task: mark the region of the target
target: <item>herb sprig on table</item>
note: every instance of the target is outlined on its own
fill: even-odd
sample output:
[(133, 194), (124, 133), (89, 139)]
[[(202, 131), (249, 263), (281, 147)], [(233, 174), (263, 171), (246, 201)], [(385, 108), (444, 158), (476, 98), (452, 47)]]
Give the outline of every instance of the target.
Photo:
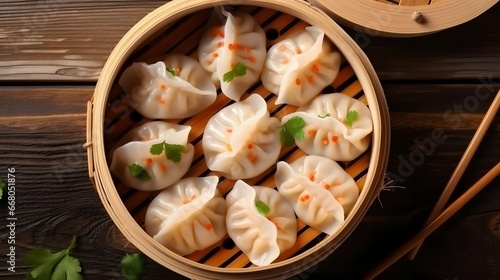
[(68, 248), (58, 252), (54, 253), (46, 249), (36, 249), (29, 251), (27, 255), (22, 258), (22, 260), (25, 264), (32, 266), (32, 270), (28, 273), (26, 280), (50, 280), (54, 279), (61, 280), (82, 280), (80, 263), (78, 259), (70, 255), (71, 250), (76, 246), (76, 236), (73, 236), (72, 240)]
[(131, 253), (133, 254), (126, 253), (122, 259), (120, 264), (121, 266), (121, 272), (125, 279), (130, 280), (138, 280), (142, 278), (145, 274), (147, 270), (146, 267), (146, 261), (143, 255), (138, 253)]

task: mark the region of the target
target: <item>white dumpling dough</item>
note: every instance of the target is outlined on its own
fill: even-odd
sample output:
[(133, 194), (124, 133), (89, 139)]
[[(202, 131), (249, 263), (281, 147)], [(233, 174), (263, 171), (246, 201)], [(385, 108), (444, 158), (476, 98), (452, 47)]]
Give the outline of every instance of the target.
[[(194, 153), (194, 148), (192, 144), (188, 143), (188, 137), (191, 127), (163, 122), (164, 121), (152, 121), (144, 124), (131, 130), (126, 134), (111, 148), (112, 160), (110, 167), (110, 171), (118, 177), (125, 184), (136, 189), (146, 191), (152, 191), (162, 189), (167, 187), (179, 180), (188, 170), (192, 162)], [(164, 141), (169, 144), (184, 146), (184, 150), (181, 154), (181, 159), (178, 163), (168, 159), (164, 152), (159, 155), (151, 155), (150, 148), (155, 144), (161, 143)], [(133, 175), (129, 167), (132, 164), (136, 164), (142, 167), (149, 175), (151, 179), (140, 179)]]
[(218, 179), (217, 175), (207, 177), (193, 177), (181, 179), (171, 187), (164, 190), (155, 197), (147, 209), (145, 220), (145, 230), (150, 235), (158, 242), (179, 255), (186, 255), (198, 250), (204, 249), (214, 244), (223, 238), (227, 233), (225, 224), (226, 206), (226, 202), (217, 189)]
[(313, 155), (303, 156), (296, 160), (290, 163), (290, 167), (296, 172), (305, 176), (313, 183), (329, 191), (333, 196), (343, 207), (345, 215), (347, 216), (353, 208), (359, 196), (359, 188), (354, 180), (337, 162), (325, 157)]
[(334, 81), (339, 71), (341, 60), (341, 56), (339, 52), (333, 49), (325, 39), (324, 32), (316, 27), (310, 26), (288, 38), (280, 41), (274, 45), (269, 49), (261, 76), (264, 87), (278, 96), (275, 104), (288, 104), (298, 106), (305, 104), (310, 101), (326, 87)]
[[(180, 54), (171, 54), (162, 58), (162, 60), (150, 65), (143, 62), (134, 63), (126, 69), (120, 78), (119, 83), (126, 93), (128, 104), (144, 116), (153, 119), (177, 119), (189, 117), (194, 115), (206, 108), (215, 101), (217, 95), (215, 86), (210, 77), (196, 59)], [(176, 72), (174, 76), (167, 68)]]
[[(297, 234), (297, 228), (295, 215), (292, 207), (276, 190), (266, 187), (251, 187), (239, 179), (233, 188), (226, 197), (227, 207), (226, 222), (228, 234), (243, 253), (248, 256), (249, 260), (253, 263), (260, 266), (269, 264), (278, 257), (280, 253), (293, 246), (296, 240)], [(255, 203), (258, 201), (265, 203), (271, 209), (266, 217), (258, 212)]]
[(279, 155), (281, 147), (279, 136), (279, 122), (275, 117), (270, 117), (265, 100), (259, 94), (253, 94), (244, 101), (238, 102), (224, 108), (215, 114), (207, 123), (203, 137), (202, 144), (206, 162), (209, 169), (213, 171), (219, 171), (226, 177), (230, 179), (244, 179), (257, 176), (275, 163)]
[(283, 195), (293, 207), (297, 217), (306, 224), (323, 232), (332, 235), (340, 226), (344, 219), (344, 211), (342, 206), (333, 196), (329, 191), (313, 182), (305, 175), (297, 171), (284, 161), (280, 161), (277, 165), (277, 170), (275, 174), (275, 180), (279, 193)]
[[(234, 16), (229, 12), (223, 10), (222, 13), (227, 19), (223, 26), (211, 26), (206, 29), (199, 44), (198, 55), (200, 62), (207, 72), (211, 73), (212, 80), (216, 85), (220, 85), (223, 93), (232, 100), (239, 101), (243, 93), (253, 84), (258, 81), (263, 67), (266, 54), (266, 37), (264, 31), (251, 15), (245, 14), (235, 14)], [(237, 63), (243, 63), (247, 68), (246, 75), (239, 77), (235, 77), (231, 82), (224, 82), (223, 78), (224, 74), (232, 70)]]
[[(283, 117), (282, 123), (286, 122), (291, 118), (296, 116), (303, 118), (306, 124), (304, 128), (305, 136), (304, 140), (296, 140), (295, 142), (298, 147), (308, 154), (324, 156), (337, 161), (350, 161), (355, 159), (368, 149), (371, 141), (371, 135), (373, 128), (371, 113), (368, 107), (362, 102), (342, 93), (331, 93), (317, 96), (312, 102), (299, 108), (296, 112)], [(346, 122), (346, 116), (351, 111), (356, 111), (358, 114), (358, 119), (349, 126)]]

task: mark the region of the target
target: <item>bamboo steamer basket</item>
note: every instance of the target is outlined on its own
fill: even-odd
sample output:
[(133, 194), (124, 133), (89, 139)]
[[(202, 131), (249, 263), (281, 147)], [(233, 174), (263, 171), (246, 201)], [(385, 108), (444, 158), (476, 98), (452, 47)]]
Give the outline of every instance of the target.
[(335, 20), (354, 28), (375, 35), (394, 37), (408, 37), (425, 35), (430, 34), (450, 28), (464, 23), (478, 16), (496, 4), (499, 0), (383, 0), (308, 0), (314, 5), (321, 8), (329, 13)]
[[(119, 41), (103, 68), (92, 99), (88, 104), (87, 139), (86, 147), (89, 159), (89, 174), (105, 208), (118, 228), (131, 243), (150, 258), (169, 269), (192, 279), (269, 279), (290, 277), (313, 266), (333, 252), (350, 234), (357, 226), (382, 188), (389, 153), (390, 135), (389, 115), (383, 90), (374, 70), (366, 56), (350, 37), (327, 15), (319, 9), (302, 0), (250, 0), (244, 1), (210, 0), (174, 0), (158, 8), (143, 18)], [(143, 226), (145, 212), (150, 201), (159, 192), (144, 192), (131, 189), (111, 175), (109, 168), (109, 150), (113, 143), (129, 130), (147, 121), (127, 106), (124, 95), (117, 82), (123, 70), (133, 61), (143, 61), (164, 53), (181, 52), (196, 57), (196, 46), (208, 18), (214, 6), (226, 5), (239, 11), (251, 13), (268, 34), (279, 34), (281, 38), (268, 38), (267, 47), (306, 25), (314, 25), (321, 28), (342, 54), (343, 60), (339, 74), (328, 90), (340, 91), (360, 100), (369, 106), (373, 121), (372, 145), (364, 154), (351, 162), (340, 163), (356, 181), (360, 189), (360, 196), (353, 209), (334, 235), (329, 236), (305, 225), (298, 220), (298, 236), (296, 244), (290, 249), (282, 253), (276, 261), (267, 266), (258, 267), (251, 264), (246, 256), (235, 246), (227, 246), (227, 238), (205, 250), (199, 251), (187, 256), (179, 256), (158, 243), (144, 231)], [(206, 123), (211, 115), (228, 104), (230, 100), (219, 92), (216, 102), (207, 109), (209, 113), (196, 115), (182, 122), (193, 126), (189, 140), (195, 147), (195, 160), (186, 176), (206, 176), (211, 173), (206, 167), (201, 148), (201, 136)], [(251, 90), (266, 97), (270, 113), (279, 118), (294, 111), (294, 107), (274, 105), (276, 96), (265, 90), (259, 82)], [(246, 180), (249, 184), (274, 186), (273, 170), (254, 178)], [(280, 160), (290, 161), (304, 154), (294, 147), (281, 149)], [(218, 186), (220, 193), (225, 194), (231, 189), (233, 181), (225, 179)]]

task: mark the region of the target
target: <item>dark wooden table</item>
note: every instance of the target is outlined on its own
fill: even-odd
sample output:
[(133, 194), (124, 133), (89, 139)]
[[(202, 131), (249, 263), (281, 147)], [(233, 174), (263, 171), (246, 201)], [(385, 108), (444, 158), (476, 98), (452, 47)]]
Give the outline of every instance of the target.
[[(85, 142), (86, 102), (91, 98), (100, 70), (114, 46), (127, 30), (146, 14), (161, 5), (165, 1), (113, 0), (70, 0), (36, 1), (2, 1), (0, 11), (0, 178), (7, 179), (10, 168), (15, 168), (15, 242), (16, 265), (14, 274), (8, 270), (9, 236), (7, 202), (5, 196), (0, 203), (0, 278), (5, 279), (24, 279), (29, 269), (20, 260), (30, 249), (42, 247), (57, 250), (65, 248), (73, 235), (78, 235), (78, 245), (72, 254), (80, 259), (85, 279), (121, 279), (119, 263), (124, 253), (133, 251), (106, 213), (88, 177), (86, 152), (81, 146)], [(500, 86), (500, 5), (496, 5), (483, 15), (460, 26), (432, 35), (416, 38), (384, 38), (347, 28), (345, 29), (363, 49), (371, 60), (382, 82), (390, 110), (392, 134), (391, 150), (388, 171), (404, 188), (381, 192), (380, 202), (375, 201), (366, 216), (347, 241), (325, 261), (299, 275), (294, 279), (324, 279), (328, 276), (338, 279), (356, 279), (415, 234), (422, 226), (468, 144)], [(461, 211), (429, 237), (414, 261), (402, 259), (381, 275), (379, 279), (500, 279), (500, 181), (496, 179)], [(453, 196), (457, 197), (500, 160), (500, 120), (497, 116)], [(144, 279), (185, 279), (148, 259), (148, 273)], [(444, 141), (432, 141), (435, 129), (442, 130)], [(417, 143), (427, 143), (424, 149)]]

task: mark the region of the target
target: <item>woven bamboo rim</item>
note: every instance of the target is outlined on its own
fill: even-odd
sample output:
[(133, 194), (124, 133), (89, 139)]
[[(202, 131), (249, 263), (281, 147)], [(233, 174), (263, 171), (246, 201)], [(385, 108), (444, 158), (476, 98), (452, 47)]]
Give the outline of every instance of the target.
[[(271, 2), (264, 0), (231, 1), (223, 0), (210, 1), (206, 0), (192, 1), (174, 0), (153, 11), (136, 24), (120, 41), (110, 55), (103, 69), (95, 89), (95, 93), (91, 105), (92, 109), (88, 117), (92, 119), (88, 129), (87, 147), (89, 155), (90, 174), (105, 208), (116, 225), (128, 240), (141, 251), (160, 264), (185, 276), (196, 279), (233, 279), (237, 277), (243, 279), (267, 279), (288, 277), (299, 273), (316, 264), (326, 257), (344, 241), (359, 223), (379, 192), (382, 185), (389, 152), (390, 127), (387, 106), (380, 83), (368, 59), (351, 38), (322, 11), (301, 0), (275, 0)], [(115, 81), (124, 65), (134, 52), (171, 24), (195, 12), (221, 5), (238, 5), (240, 4), (255, 6), (281, 12), (323, 29), (328, 37), (333, 41), (345, 58), (346, 62), (359, 81), (359, 86), (364, 95), (364, 99), (371, 109), (374, 127), (367, 171), (363, 178), (363, 188), (356, 204), (336, 235), (326, 237), (313, 247), (300, 254), (263, 267), (233, 268), (222, 268), (199, 263), (173, 253), (152, 239), (141, 227), (129, 212), (121, 198), (111, 176), (106, 159), (106, 140), (104, 136), (104, 122), (108, 103)]]
[(383, 0), (310, 0), (310, 2), (326, 11), (336, 20), (352, 27), (358, 30), (361, 26), (361, 30), (376, 35), (395, 37), (404, 37), (425, 35), (456, 26), (466, 22), (478, 16), (496, 4), (499, 0)]

